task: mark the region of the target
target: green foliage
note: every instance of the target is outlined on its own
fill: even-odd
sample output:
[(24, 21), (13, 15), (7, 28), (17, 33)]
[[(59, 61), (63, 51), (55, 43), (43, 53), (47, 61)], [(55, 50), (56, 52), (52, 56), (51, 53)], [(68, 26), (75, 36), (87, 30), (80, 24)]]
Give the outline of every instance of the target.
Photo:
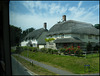
[(58, 50), (49, 48), (48, 49), (46, 48), (41, 48), (41, 50), (40, 48), (41, 52), (45, 53), (54, 54), (58, 54)]
[(19, 54), (23, 51), (23, 47), (21, 47), (17, 46), (15, 52)]
[(44, 53), (47, 53), (47, 49), (45, 48), (41, 48), (40, 51)]
[(38, 52), (38, 48), (36, 47), (32, 47), (32, 51), (34, 52)]
[(66, 49), (64, 48), (60, 48), (60, 50), (59, 48), (60, 52), (64, 53)]
[(53, 50), (53, 54), (58, 54), (58, 50), (54, 49)]
[(56, 74), (50, 71), (48, 71), (48, 70), (41, 67), (37, 65), (33, 64), (33, 62), (30, 62), (18, 56), (13, 55), (16, 59), (28, 69), (32, 71), (33, 72), (34, 72), (39, 75), (56, 75)]
[[(29, 58), (36, 60), (40, 62), (42, 62), (49, 65), (50, 63), (50, 65), (55, 67), (64, 69), (71, 72), (75, 74), (88, 74), (88, 71), (84, 72), (84, 65), (89, 64), (90, 64), (91, 70), (90, 68), (91, 72), (90, 70), (89, 74), (92, 73), (92, 74), (95, 73), (99, 73), (99, 55), (98, 57), (96, 56), (97, 57), (86, 58), (82, 57), (70, 56), (59, 55), (47, 54), (40, 52), (33, 53), (31, 50), (29, 53)], [(27, 57), (27, 51), (24, 51), (20, 54)]]
[(67, 47), (65, 51), (64, 52), (65, 56), (66, 54), (70, 55), (73, 54), (77, 56), (81, 56), (82, 54), (82, 49), (81, 51), (80, 46), (75, 47), (71, 46), (73, 47)]
[(95, 28), (100, 29), (100, 24), (95, 24), (94, 26)]
[(87, 52), (92, 51), (92, 46), (90, 42), (88, 42), (86, 47), (87, 51)]
[(47, 39), (46, 37), (45, 41), (48, 42), (55, 40), (54, 38), (49, 38)]
[(19, 27), (15, 27), (17, 26), (10, 25), (10, 36), (11, 46), (19, 46), (21, 41), (21, 35), (22, 29)]
[(53, 49), (49, 48), (48, 49), (48, 53), (53, 54)]
[(11, 49), (11, 53), (15, 53), (15, 50), (13, 49)]

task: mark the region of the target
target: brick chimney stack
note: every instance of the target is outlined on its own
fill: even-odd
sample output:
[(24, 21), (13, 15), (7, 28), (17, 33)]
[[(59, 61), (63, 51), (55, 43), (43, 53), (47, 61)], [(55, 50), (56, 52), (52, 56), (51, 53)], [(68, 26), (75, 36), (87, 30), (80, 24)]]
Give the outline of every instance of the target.
[(63, 21), (66, 21), (66, 15), (63, 15)]
[(45, 21), (44, 25), (44, 29), (47, 29), (47, 23)]

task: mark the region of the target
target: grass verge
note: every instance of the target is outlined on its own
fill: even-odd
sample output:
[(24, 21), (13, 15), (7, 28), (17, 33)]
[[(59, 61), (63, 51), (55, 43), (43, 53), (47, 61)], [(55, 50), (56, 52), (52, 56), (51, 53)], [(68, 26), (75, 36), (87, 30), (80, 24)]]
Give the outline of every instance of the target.
[(12, 56), (14, 57), (22, 64), (27, 68), (33, 72), (39, 75), (58, 75), (54, 73), (49, 71), (49, 70), (43, 68), (31, 63), (28, 61), (27, 61), (24, 59), (14, 55)]
[[(31, 59), (32, 59), (42, 62), (46, 64), (49, 64), (58, 68), (60, 68), (71, 72), (77, 74), (88, 74), (95, 73), (99, 73), (99, 56), (97, 56), (93, 55), (96, 57), (86, 57), (88, 58), (83, 57), (69, 56), (56, 55), (41, 53), (43, 52), (39, 52), (33, 53), (35, 52), (28, 51), (29, 57)], [(89, 64), (90, 66), (90, 70), (89, 72), (87, 66), (84, 72), (84, 65), (86, 65)], [(20, 54), (22, 55), (26, 57), (27, 57), (27, 51), (24, 51)]]

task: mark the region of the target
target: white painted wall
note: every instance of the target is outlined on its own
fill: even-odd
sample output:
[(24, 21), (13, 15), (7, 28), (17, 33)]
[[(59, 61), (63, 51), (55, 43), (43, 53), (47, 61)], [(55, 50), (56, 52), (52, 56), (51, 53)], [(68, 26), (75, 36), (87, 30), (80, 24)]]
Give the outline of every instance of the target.
[(29, 41), (33, 42), (31, 43), (36, 45), (34, 46), (33, 44), (33, 47), (37, 47), (37, 43), (38, 43), (36, 39), (32, 40), (29, 40), (21, 42), (21, 46), (27, 46), (27, 44)]
[(46, 47), (43, 45), (39, 45), (39, 49), (44, 48)]
[(27, 46), (25, 45), (29, 42), (27, 41), (23, 41), (22, 43), (21, 41), (21, 46)]

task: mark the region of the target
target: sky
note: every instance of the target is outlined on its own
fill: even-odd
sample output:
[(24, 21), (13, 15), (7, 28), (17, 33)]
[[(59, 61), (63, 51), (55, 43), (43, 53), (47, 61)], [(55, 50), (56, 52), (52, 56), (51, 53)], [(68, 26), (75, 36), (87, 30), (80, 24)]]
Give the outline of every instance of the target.
[(43, 25), (45, 21), (47, 24), (47, 29), (49, 29), (55, 24), (59, 21), (62, 21), (62, 16), (65, 15), (66, 15), (66, 20), (73, 20), (85, 22), (93, 24), (93, 25), (98, 24), (99, 24), (99, 1), (10, 1), (9, 4), (9, 20), (10, 25), (13, 25), (19, 27), (23, 30), (27, 30), (25, 29), (30, 28), (32, 27), (36, 29), (42, 28), (44, 27)]

